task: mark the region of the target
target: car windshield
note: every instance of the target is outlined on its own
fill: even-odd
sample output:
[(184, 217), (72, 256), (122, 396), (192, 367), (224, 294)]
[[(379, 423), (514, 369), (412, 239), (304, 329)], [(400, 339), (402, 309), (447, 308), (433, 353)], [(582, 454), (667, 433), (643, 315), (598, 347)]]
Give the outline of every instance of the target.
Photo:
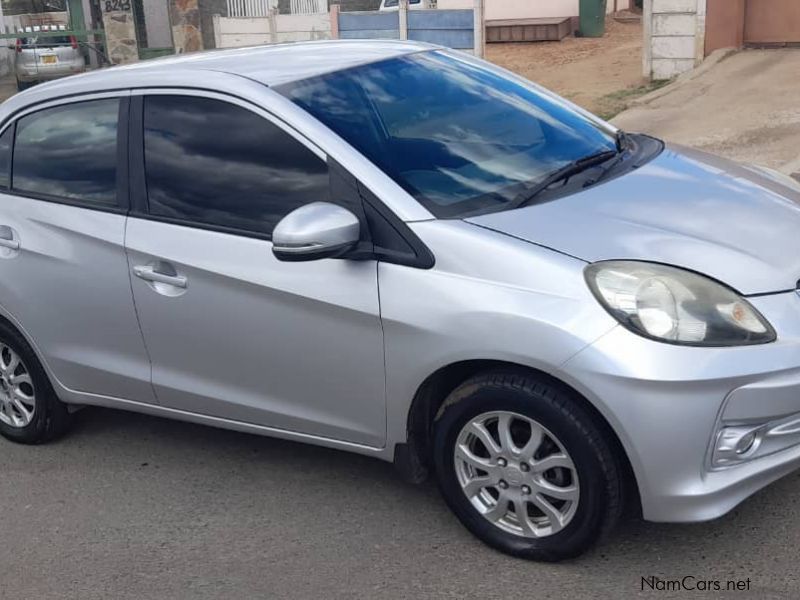
[(472, 60), (441, 51), (410, 54), (280, 86), (276, 89), (318, 119), (367, 157), (437, 217), (455, 217), (507, 207), (523, 191), (560, 168), (582, 158), (615, 149), (615, 139), (583, 115), (545, 93)]

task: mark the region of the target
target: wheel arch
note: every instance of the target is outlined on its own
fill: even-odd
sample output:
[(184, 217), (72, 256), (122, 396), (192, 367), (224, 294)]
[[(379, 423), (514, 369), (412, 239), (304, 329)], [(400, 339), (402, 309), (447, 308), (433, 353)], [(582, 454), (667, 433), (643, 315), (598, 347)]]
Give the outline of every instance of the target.
[(618, 460), (626, 481), (630, 483), (626, 492), (629, 503), (637, 511), (641, 510), (638, 483), (632, 464), (617, 432), (597, 407), (575, 388), (549, 373), (526, 365), (500, 360), (476, 359), (456, 362), (441, 367), (427, 377), (416, 390), (407, 417), (407, 434), (406, 443), (397, 445), (394, 458), (395, 465), (406, 480), (418, 483), (426, 479), (431, 467), (431, 444), (434, 421), (441, 407), (450, 393), (466, 380), (476, 375), (497, 371), (513, 372), (535, 377), (567, 392), (588, 412), (609, 440), (615, 456)]
[(0, 303), (0, 322), (17, 332), (28, 344), (36, 357), (42, 366), (54, 390), (62, 388), (59, 380), (55, 375), (40, 349), (31, 336), (13, 315), (8, 312), (4, 306)]

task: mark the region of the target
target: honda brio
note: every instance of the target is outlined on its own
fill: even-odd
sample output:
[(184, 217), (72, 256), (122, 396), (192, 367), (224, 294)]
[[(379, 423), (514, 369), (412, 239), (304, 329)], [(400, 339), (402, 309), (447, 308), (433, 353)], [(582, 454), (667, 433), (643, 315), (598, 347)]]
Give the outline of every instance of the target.
[(404, 478), (418, 483), (434, 473), (446, 503), (473, 534), (500, 551), (537, 560), (558, 560), (580, 554), (613, 526), (627, 505), (651, 521), (687, 522), (716, 518), (800, 463), (800, 191), (791, 179), (768, 169), (741, 165), (615, 128), (540, 87), (469, 55), (414, 42), (341, 41), (242, 49), (171, 58), (81, 75), (35, 87), (0, 106), (0, 431), (9, 440), (38, 444), (64, 433), (75, 410), (88, 405), (112, 407), (347, 450), (394, 462)]

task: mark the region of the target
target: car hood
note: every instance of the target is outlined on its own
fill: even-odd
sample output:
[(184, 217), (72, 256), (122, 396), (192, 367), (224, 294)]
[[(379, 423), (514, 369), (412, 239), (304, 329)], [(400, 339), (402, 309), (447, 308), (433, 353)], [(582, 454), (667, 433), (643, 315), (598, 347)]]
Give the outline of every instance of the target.
[(520, 209), (468, 218), (468, 222), (592, 262), (614, 259), (634, 259), (670, 264), (705, 274), (727, 284), (746, 296), (795, 289), (800, 278), (800, 188), (778, 174), (743, 165), (687, 148), (670, 146), (649, 163), (628, 174), (569, 196)]

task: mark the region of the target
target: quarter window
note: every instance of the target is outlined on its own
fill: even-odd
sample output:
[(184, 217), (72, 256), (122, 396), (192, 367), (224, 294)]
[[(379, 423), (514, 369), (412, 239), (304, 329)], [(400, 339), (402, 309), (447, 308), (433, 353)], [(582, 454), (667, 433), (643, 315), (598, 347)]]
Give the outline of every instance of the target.
[(188, 96), (156, 95), (144, 98), (144, 137), (145, 167), (149, 212), (154, 215), (270, 235), (276, 222), (297, 207), (316, 201), (326, 201), (329, 196), (328, 168), (324, 161), (281, 129), (251, 111), (229, 103), (213, 99)]
[(12, 189), (25, 193), (108, 206), (116, 206), (117, 160), (117, 130), (119, 107), (119, 99), (104, 99), (60, 106), (36, 112), (20, 119), (17, 124), (13, 156)]
[(0, 137), (0, 189), (8, 189), (10, 181), (11, 154), (14, 128), (12, 123)]

